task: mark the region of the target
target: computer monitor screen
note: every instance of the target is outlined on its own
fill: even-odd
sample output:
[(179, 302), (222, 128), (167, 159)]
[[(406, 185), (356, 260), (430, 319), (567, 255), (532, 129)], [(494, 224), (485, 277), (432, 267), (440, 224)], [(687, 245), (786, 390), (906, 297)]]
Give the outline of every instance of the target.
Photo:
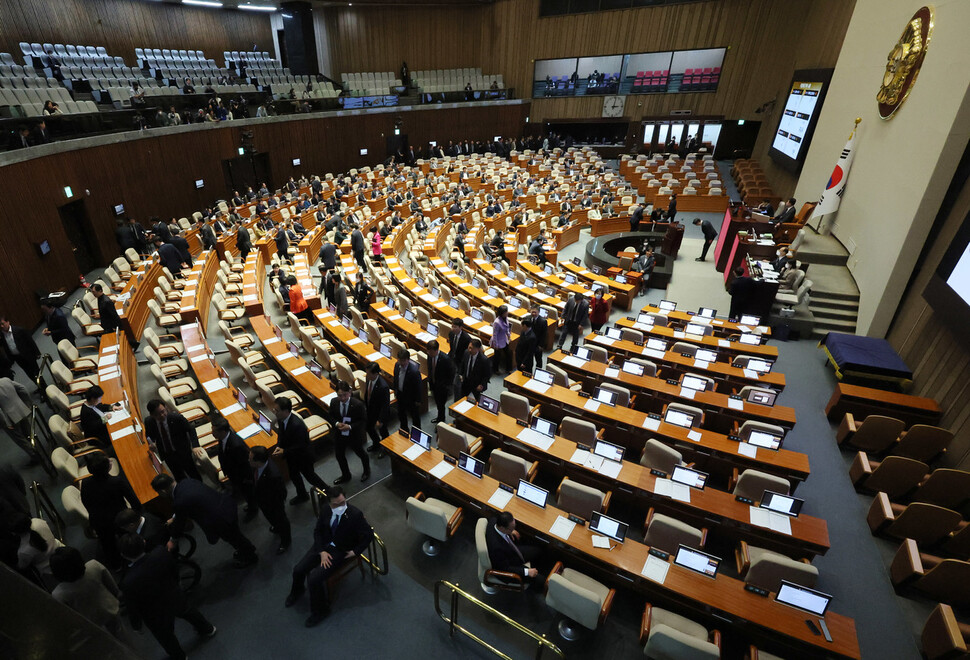
[(431, 446), (431, 436), (416, 426), (412, 426), (410, 432), (410, 438), (411, 442), (419, 445), (426, 450), (430, 450)]
[(684, 375), (681, 382), (682, 387), (697, 391), (706, 391), (709, 382), (699, 377), (690, 375)]
[(273, 331), (274, 329), (274, 334), (276, 335), (277, 339), (282, 339), (282, 329), (278, 326), (274, 326)]
[(720, 560), (712, 555), (680, 545), (676, 554), (674, 561), (677, 565), (687, 568), (712, 578), (716, 576)]
[(488, 295), (492, 297), (497, 297), (499, 296), (499, 292), (496, 287), (492, 286), (490, 286), (487, 291)]
[(740, 319), (739, 323), (743, 325), (756, 326), (760, 325), (761, 319), (759, 316), (751, 315), (742, 315)]
[(660, 310), (667, 311), (672, 311), (676, 310), (676, 302), (665, 300), (661, 300), (658, 306)]
[(764, 448), (774, 450), (780, 449), (782, 442), (782, 436), (762, 431), (752, 431), (748, 437), (747, 442), (753, 445)]
[(537, 381), (548, 385), (552, 385), (554, 380), (553, 375), (551, 372), (541, 369), (535, 369), (533, 375), (533, 379)]
[(579, 257), (575, 257), (572, 259), (572, 263), (576, 266), (581, 266), (581, 260)]
[(541, 508), (545, 507), (548, 495), (548, 491), (538, 487), (524, 480), (520, 479), (518, 488), (516, 492), (517, 496)]
[(718, 352), (704, 349), (698, 349), (695, 353), (695, 359), (697, 360), (709, 362), (716, 362), (718, 357)]
[(405, 320), (409, 322), (414, 322), (414, 318), (415, 318), (413, 311), (410, 309), (406, 310), (405, 309), (404, 316)]
[(773, 391), (752, 389), (748, 391), (747, 398), (747, 402), (768, 406), (773, 406), (776, 398), (776, 394)]
[(533, 280), (529, 278), (525, 278), (524, 283), (525, 287), (530, 288), (535, 288), (535, 284)]
[(593, 273), (598, 275), (601, 274), (602, 270), (599, 266), (594, 265), (591, 269)]
[(449, 306), (454, 309), (459, 309), (459, 302), (457, 298), (452, 298), (450, 299), (449, 300)]
[(616, 275), (615, 277), (615, 281), (619, 284), (626, 284), (627, 282), (627, 278), (623, 275)]
[(361, 328), (358, 332), (357, 337), (361, 342), (367, 343), (369, 340), (366, 329)]
[(486, 395), (482, 394), (479, 399), (478, 406), (489, 412), (497, 415), (499, 412), (499, 401)]
[(544, 268), (544, 272), (549, 275), (551, 275), (554, 271), (553, 272), (553, 268), (551, 265), (547, 264)]
[(688, 323), (685, 328), (685, 332), (689, 334), (704, 336), (706, 331), (706, 326), (699, 324), (692, 323)]
[(804, 500), (787, 495), (771, 491), (765, 490), (761, 500), (760, 507), (779, 513), (785, 514), (793, 517), (797, 517), (804, 502)]
[(593, 447), (593, 453), (599, 456), (616, 462), (620, 462), (623, 460), (624, 448), (620, 446), (600, 440), (597, 440)]
[(258, 418), (258, 424), (263, 431), (267, 433), (272, 433), (272, 421), (261, 411)]
[(318, 378), (323, 378), (323, 368), (318, 362), (314, 361), (310, 361), (308, 367), (311, 373)]
[(436, 286), (432, 286), (431, 293), (433, 297), (438, 298), (440, 297), (440, 288)]
[(636, 363), (631, 360), (626, 360), (622, 367), (622, 371), (635, 376), (643, 376), (645, 371), (644, 366)]
[(622, 340), (622, 331), (618, 328), (612, 327), (606, 328), (606, 333), (607, 337), (616, 340)]
[(434, 322), (429, 322), (426, 328), (427, 333), (434, 337), (438, 337), (439, 333), (438, 327)]
[(582, 346), (578, 346), (574, 348), (574, 355), (578, 358), (585, 361), (590, 361), (592, 353), (590, 349)]
[(476, 288), (480, 288), (481, 282), (479, 278), (477, 277), (473, 277), (471, 281), (472, 286)]
[(759, 373), (770, 373), (774, 362), (758, 359), (748, 359), (747, 369), (755, 371)]
[(521, 302), (518, 298), (513, 296), (509, 298), (508, 303), (510, 307), (517, 309), (521, 307)]
[(484, 474), (485, 466), (484, 462), (463, 452), (461, 452), (459, 456), (458, 465), (459, 468), (480, 479)]
[(654, 325), (654, 319), (652, 315), (645, 312), (640, 312), (637, 317), (637, 322), (642, 324), (651, 326)]
[(568, 273), (567, 273), (564, 278), (565, 282), (568, 284), (575, 284), (577, 280), (577, 279), (574, 274)]
[(667, 349), (667, 345), (666, 341), (660, 339), (652, 338), (648, 338), (646, 344), (646, 348), (653, 350), (661, 351), (665, 352)]
[(604, 535), (620, 543), (624, 541), (628, 526), (627, 524), (605, 516), (598, 512), (592, 512), (590, 519), (590, 530), (597, 533)]
[(702, 472), (681, 466), (675, 466), (671, 475), (672, 480), (700, 490), (704, 489), (708, 475)]
[(716, 317), (717, 311), (716, 309), (704, 307), (701, 307), (698, 312), (697, 315), (704, 318), (712, 319)]
[(691, 428), (693, 421), (693, 415), (674, 409), (668, 408), (665, 413), (664, 420), (665, 422), (687, 428)]
[(416, 280), (419, 286), (423, 288), (425, 287), (426, 283), (425, 279), (422, 277), (417, 277)]
[(739, 338), (740, 343), (748, 345), (752, 345), (756, 346), (761, 344), (761, 339), (760, 335), (749, 333), (742, 333)]
[(594, 393), (594, 398), (601, 403), (611, 406), (616, 406), (617, 394), (618, 393), (601, 388), (597, 388)]
[(470, 311), (470, 315), (474, 320), (479, 321), (483, 320), (483, 315), (480, 309), (474, 308)]
[(551, 421), (538, 417), (534, 417), (532, 421), (531, 428), (536, 431), (548, 437), (554, 437), (556, 429), (556, 425)]
[[(396, 305), (396, 300), (392, 297), (388, 297), (386, 303), (389, 309), (395, 309)], [(332, 303), (329, 307), (331, 313), (335, 313), (336, 307)]]
[(545, 294), (548, 296), (553, 297), (556, 295), (556, 291), (554, 287), (548, 286), (546, 287), (545, 288)]
[(776, 596), (776, 601), (819, 616), (823, 616), (832, 598), (830, 595), (782, 580), (781, 586)]
[(247, 404), (246, 394), (241, 390), (239, 390), (236, 395), (237, 401), (241, 407), (245, 408)]
[(382, 356), (386, 358), (392, 358), (391, 348), (386, 344), (382, 343), (379, 350)]
[(546, 308), (542, 307), (540, 307), (538, 311), (539, 312), (539, 316), (544, 319), (548, 319), (549, 317), (549, 312)]
[(341, 320), (341, 325), (346, 329), (350, 329), (351, 325), (351, 320), (349, 316), (343, 316)]

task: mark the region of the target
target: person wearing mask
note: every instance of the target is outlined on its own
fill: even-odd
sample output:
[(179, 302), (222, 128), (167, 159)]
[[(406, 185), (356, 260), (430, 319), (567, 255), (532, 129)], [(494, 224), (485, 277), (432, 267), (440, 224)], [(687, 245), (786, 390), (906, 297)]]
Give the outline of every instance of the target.
[(590, 304), (590, 312), (589, 310), (591, 329), (598, 333), (602, 327), (609, 320), (610, 306), (609, 302), (604, 299), (604, 288), (597, 288)]
[(369, 458), (363, 448), (367, 419), (366, 405), (360, 399), (352, 397), (352, 387), (345, 381), (340, 381), (336, 388), (337, 396), (330, 400), (330, 419), (335, 420), (334, 429), (334, 453), (342, 474), (333, 482), (337, 485), (350, 481), (351, 476), (345, 453), (348, 447), (356, 454), (362, 463), (363, 471), (361, 482), (366, 482), (370, 477), (370, 469)]
[(490, 345), (494, 352), (495, 368), (495, 373), (500, 376), (503, 364), (507, 373), (513, 372), (511, 345), (511, 326), (508, 317), (508, 306), (503, 304), (498, 309), (492, 325), (492, 331)]

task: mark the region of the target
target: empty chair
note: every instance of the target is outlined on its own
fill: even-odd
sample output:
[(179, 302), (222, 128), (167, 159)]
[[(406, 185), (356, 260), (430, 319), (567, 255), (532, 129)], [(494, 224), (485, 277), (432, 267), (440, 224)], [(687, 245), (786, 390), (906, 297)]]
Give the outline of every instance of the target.
[(892, 454), (902, 456), (929, 463), (936, 459), (946, 452), (946, 448), (953, 438), (953, 433), (946, 429), (929, 425), (917, 424), (901, 434), (898, 440), (890, 449)]
[(779, 426), (753, 420), (746, 420), (737, 431), (738, 436), (742, 442), (747, 442), (752, 432), (762, 432), (781, 437), (785, 437), (785, 429)]
[(652, 660), (717, 660), (721, 658), (721, 637), (718, 630), (709, 631), (702, 625), (682, 616), (647, 603), (641, 620), (640, 643), (644, 645), (644, 656)]
[(940, 603), (934, 608), (924, 625), (921, 636), (922, 650), (927, 660), (965, 659), (970, 656), (970, 626), (957, 620), (952, 608), (948, 605)]
[(566, 372), (547, 361), (545, 369), (553, 375), (553, 384), (559, 387), (564, 387), (574, 391), (579, 391), (583, 388), (581, 383), (570, 380)]
[(565, 568), (562, 562), (556, 562), (545, 584), (546, 593), (545, 598), (546, 605), (567, 617), (558, 624), (559, 634), (566, 640), (575, 640), (578, 636), (577, 624), (594, 631), (608, 616), (616, 590), (610, 588), (589, 577), (570, 568)]
[(735, 467), (728, 487), (732, 489), (732, 494), (750, 499), (755, 502), (760, 502), (765, 491), (769, 490), (784, 495), (790, 494), (790, 482), (784, 478), (753, 469), (747, 469), (739, 475)]
[(92, 374), (86, 376), (76, 377), (74, 375), (68, 367), (58, 360), (51, 361), (49, 368), (58, 387), (67, 394), (74, 395), (81, 394), (90, 387), (99, 383), (98, 375)]
[(699, 408), (677, 403), (668, 403), (664, 409), (664, 416), (669, 409), (689, 415), (691, 418), (691, 428), (697, 428), (703, 426), (704, 412)]
[(177, 399), (193, 394), (197, 386), (195, 380), (190, 377), (174, 378), (170, 380), (166, 378), (159, 367), (153, 364), (150, 368), (152, 375), (160, 386), (166, 386), (169, 390), (174, 398)]
[(61, 501), (67, 515), (67, 522), (70, 524), (78, 524), (84, 528), (85, 535), (91, 538), (95, 537), (93, 531), (89, 529), (89, 514), (81, 499), (80, 489), (73, 485), (68, 485), (62, 492)]
[(534, 477), (538, 468), (538, 461), (531, 462), (501, 450), (497, 449), (491, 452), (488, 462), (488, 475), (493, 478), (512, 487), (517, 487), (521, 479), (531, 481)]
[(609, 364), (609, 356), (608, 352), (605, 348), (598, 346), (588, 344), (585, 346), (590, 352), (590, 360), (604, 364)]
[(778, 592), (782, 579), (809, 588), (815, 588), (819, 571), (807, 559), (796, 560), (775, 552), (754, 546), (750, 546), (742, 540), (735, 552), (738, 574), (745, 582), (773, 592)]
[(657, 377), (657, 365), (650, 361), (637, 358), (630, 358), (625, 361), (631, 362), (642, 367), (643, 369), (643, 375), (647, 377)]
[(494, 594), (497, 590), (522, 591), (527, 587), (522, 575), (516, 573), (493, 570), (491, 564), (486, 541), (486, 530), (489, 521), (485, 518), (481, 518), (476, 522), (475, 535), (475, 540), (478, 570), (478, 576), (481, 588), (488, 594)]
[(874, 491), (884, 492), (891, 499), (897, 499), (913, 490), (920, 482), (930, 469), (927, 464), (900, 456), (888, 456), (881, 461), (871, 461), (865, 452), (858, 452), (849, 470), (850, 479), (857, 490)]
[(569, 416), (564, 416), (559, 427), (558, 433), (561, 437), (576, 443), (592, 447), (597, 440), (602, 436), (594, 424), (588, 421)]
[(670, 350), (674, 353), (689, 357), (695, 357), (697, 351), (699, 347), (696, 345), (678, 341), (674, 343)]
[(703, 382), (705, 386), (703, 391), (713, 391), (715, 388), (715, 383), (713, 379), (709, 377), (701, 375), (693, 374), (694, 373), (688, 374), (685, 373), (681, 379), (682, 382), (684, 377), (689, 376), (692, 378)]
[(176, 411), (183, 415), (190, 422), (195, 422), (201, 420), (209, 414), (210, 410), (209, 405), (203, 399), (193, 399), (180, 403), (176, 402), (168, 388), (164, 386), (160, 386), (158, 390), (159, 397), (166, 405), (169, 410)]
[(145, 327), (143, 336), (163, 360), (179, 357), (184, 354), (184, 344), (173, 335), (169, 334), (160, 336), (151, 327)]
[(420, 492), (406, 500), (406, 519), (409, 527), (429, 537), (422, 545), (423, 552), (429, 556), (435, 556), (440, 553), (440, 548), (435, 541), (446, 542), (456, 531), (463, 519), (463, 510), (438, 499), (425, 497), (424, 493)]
[(648, 511), (645, 523), (646, 532), (644, 538), (644, 544), (671, 554), (676, 553), (680, 544), (697, 549), (703, 548), (706, 542), (707, 528), (698, 529), (669, 516), (657, 513), (651, 507)]
[(963, 608), (970, 603), (970, 562), (953, 559), (947, 559), (920, 552), (914, 539), (905, 539), (895, 555), (890, 567), (890, 577), (895, 588), (911, 587), (920, 591), (935, 601)]
[(556, 495), (558, 508), (587, 520), (591, 518), (593, 512), (607, 513), (611, 496), (611, 491), (604, 492), (598, 489), (584, 485), (564, 477), (557, 490)]
[(437, 435), (437, 448), (444, 453), (457, 459), (460, 453), (465, 453), (473, 456), (479, 453), (482, 447), (482, 439), (459, 430), (452, 426), (443, 422), (439, 422), (436, 427)]
[(884, 493), (877, 493), (867, 515), (867, 521), (872, 533), (902, 539), (914, 539), (920, 546), (928, 547), (937, 543), (963, 524), (961, 513), (952, 510), (926, 503), (918, 502), (907, 505), (892, 504)]
[(521, 395), (506, 391), (500, 392), (500, 412), (521, 421), (528, 423), (531, 419), (532, 415), (538, 411), (538, 406), (532, 407), (528, 399)]
[(888, 450), (904, 430), (905, 425), (903, 421), (895, 418), (879, 415), (869, 415), (861, 423), (857, 422), (851, 413), (846, 413), (838, 429), (836, 438), (839, 445), (848, 445), (867, 452), (880, 453)]
[(143, 352), (150, 362), (160, 368), (166, 377), (170, 377), (186, 373), (189, 369), (188, 361), (184, 359), (180, 359), (170, 360), (163, 363), (161, 359), (151, 346), (145, 345), (143, 348)]
[(666, 473), (668, 475), (673, 472), (674, 467), (685, 465), (682, 454), (652, 437), (645, 442), (639, 461), (640, 465)]
[[(100, 336), (104, 331), (103, 327), (99, 324), (94, 322), (88, 314), (80, 306), (75, 306), (72, 310), (71, 314), (75, 321), (80, 325), (85, 336)], [(150, 304), (155, 301), (149, 301)]]
[(931, 473), (919, 486), (913, 496), (913, 501), (930, 503), (956, 510), (962, 509), (970, 499), (970, 472), (946, 468), (938, 468)]

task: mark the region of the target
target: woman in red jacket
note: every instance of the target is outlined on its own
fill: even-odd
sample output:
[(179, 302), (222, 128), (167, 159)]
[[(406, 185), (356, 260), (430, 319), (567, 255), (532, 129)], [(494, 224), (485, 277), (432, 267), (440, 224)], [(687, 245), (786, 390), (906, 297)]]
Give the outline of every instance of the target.
[(594, 332), (599, 332), (603, 325), (607, 323), (610, 312), (610, 303), (604, 299), (604, 292), (602, 288), (598, 288), (595, 293), (590, 304), (590, 310), (589, 315), (591, 327)]

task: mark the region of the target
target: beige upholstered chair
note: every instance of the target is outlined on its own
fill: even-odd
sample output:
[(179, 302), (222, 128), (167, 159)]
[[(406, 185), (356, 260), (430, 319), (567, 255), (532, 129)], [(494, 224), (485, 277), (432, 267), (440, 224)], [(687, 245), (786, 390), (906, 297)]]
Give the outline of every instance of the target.
[(735, 551), (738, 574), (745, 582), (776, 593), (781, 585), (782, 579), (809, 588), (814, 588), (817, 582), (818, 570), (806, 559), (799, 561), (769, 550), (749, 545), (743, 540)]
[(698, 529), (669, 516), (657, 513), (651, 507), (648, 512), (645, 523), (646, 532), (644, 538), (644, 544), (668, 553), (676, 553), (680, 544), (697, 549), (703, 548), (706, 542), (707, 528)]
[(546, 592), (545, 599), (546, 605), (565, 616), (560, 622), (558, 628), (560, 635), (567, 640), (575, 640), (579, 635), (577, 625), (593, 631), (604, 622), (609, 613), (616, 590), (610, 588), (589, 577), (570, 568), (565, 568), (562, 562), (556, 562), (546, 582)]
[(591, 518), (592, 512), (606, 513), (608, 509), (612, 491), (604, 491), (576, 482), (565, 476), (557, 489), (557, 508), (587, 520)]
[(506, 391), (500, 392), (500, 412), (523, 422), (529, 423), (531, 417), (535, 410), (530, 404), (529, 400), (524, 396)]
[(790, 491), (790, 484), (788, 480), (781, 477), (753, 469), (746, 469), (739, 475), (736, 467), (728, 486), (735, 496), (745, 497), (755, 502), (760, 502), (766, 489), (786, 496)]
[(534, 477), (538, 468), (538, 461), (530, 462), (507, 452), (497, 449), (491, 452), (488, 463), (488, 475), (493, 478), (514, 488), (518, 486), (520, 479), (531, 481)]
[(642, 451), (639, 461), (642, 466), (661, 471), (668, 475), (672, 473), (674, 467), (685, 465), (682, 454), (653, 438), (649, 438), (646, 442)]
[(600, 438), (600, 433), (594, 424), (588, 421), (569, 416), (567, 416), (562, 419), (558, 433), (562, 438), (591, 447)]
[(429, 556), (436, 556), (440, 551), (440, 546), (434, 541), (446, 542), (456, 531), (463, 519), (463, 512), (460, 507), (456, 507), (438, 499), (427, 497), (420, 492), (406, 500), (406, 514), (408, 526), (429, 537), (422, 545), (423, 552)]
[(715, 630), (708, 631), (705, 627), (687, 618), (664, 609), (654, 607), (647, 602), (642, 618), (639, 643), (644, 644), (644, 655), (651, 660), (719, 660), (721, 656), (721, 640), (719, 631)]
[(437, 446), (439, 450), (452, 457), (457, 459), (460, 453), (465, 453), (474, 456), (480, 452), (482, 447), (482, 439), (464, 432), (444, 422), (439, 422), (436, 427), (437, 431)]

